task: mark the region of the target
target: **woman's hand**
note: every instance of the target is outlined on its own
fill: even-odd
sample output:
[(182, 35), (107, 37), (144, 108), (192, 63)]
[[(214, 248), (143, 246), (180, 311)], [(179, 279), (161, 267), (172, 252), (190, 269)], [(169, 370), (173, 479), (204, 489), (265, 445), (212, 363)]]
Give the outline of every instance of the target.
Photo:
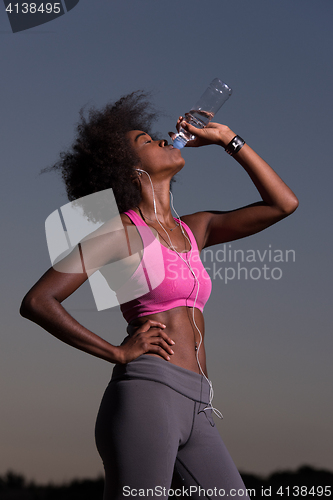
[(130, 336), (126, 337), (122, 344), (117, 348), (119, 356), (119, 360), (118, 363), (123, 364), (130, 362), (143, 354), (150, 353), (158, 354), (166, 360), (169, 361), (170, 357), (174, 353), (170, 346), (176, 343), (163, 331), (167, 326), (159, 322), (149, 319), (142, 325)]
[[(185, 147), (199, 147), (207, 145), (214, 144), (219, 145), (224, 147), (234, 138), (236, 134), (231, 131), (229, 127), (218, 123), (210, 122), (205, 128), (199, 129), (191, 125), (180, 116), (178, 120), (176, 126), (178, 132), (181, 127), (192, 135), (196, 136), (195, 140), (188, 141)], [(175, 134), (169, 131), (169, 135), (173, 140)]]

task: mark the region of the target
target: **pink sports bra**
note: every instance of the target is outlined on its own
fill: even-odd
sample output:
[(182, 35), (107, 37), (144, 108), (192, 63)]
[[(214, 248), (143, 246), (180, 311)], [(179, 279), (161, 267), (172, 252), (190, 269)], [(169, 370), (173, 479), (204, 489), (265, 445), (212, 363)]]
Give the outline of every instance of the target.
[[(129, 322), (138, 317), (165, 311), (180, 306), (195, 307), (202, 311), (210, 295), (212, 286), (210, 278), (201, 261), (196, 241), (189, 227), (182, 221), (175, 218), (175, 221), (180, 223), (186, 231), (191, 243), (192, 251), (181, 253), (181, 257), (174, 251), (161, 244), (154, 236), (148, 225), (132, 210), (124, 212), (136, 226), (143, 243), (143, 257), (138, 267), (129, 280), (120, 288), (116, 292), (122, 313), (126, 321)], [(182, 259), (189, 263), (195, 274), (196, 280), (187, 265)], [(132, 300), (126, 301), (126, 297), (131, 297)]]

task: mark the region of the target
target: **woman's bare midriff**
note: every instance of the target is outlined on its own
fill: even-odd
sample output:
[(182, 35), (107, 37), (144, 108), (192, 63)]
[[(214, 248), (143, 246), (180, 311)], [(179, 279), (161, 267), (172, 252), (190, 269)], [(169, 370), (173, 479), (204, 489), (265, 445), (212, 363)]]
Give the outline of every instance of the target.
[[(195, 346), (199, 347), (200, 341), (200, 335), (193, 322), (193, 308), (184, 306), (180, 306), (166, 311), (137, 318), (131, 321), (126, 329), (129, 335), (135, 333), (136, 329), (146, 322), (149, 319), (163, 323), (167, 327), (163, 330), (175, 343), (172, 347), (174, 354), (170, 356), (169, 362), (176, 365), (197, 373), (201, 373), (197, 362)], [(200, 310), (194, 308), (194, 315), (195, 321), (202, 335), (204, 339), (204, 320), (203, 315)], [(199, 359), (203, 372), (207, 375), (204, 343), (202, 342), (199, 352)], [(162, 357), (157, 354), (151, 353), (146, 353), (156, 357)]]

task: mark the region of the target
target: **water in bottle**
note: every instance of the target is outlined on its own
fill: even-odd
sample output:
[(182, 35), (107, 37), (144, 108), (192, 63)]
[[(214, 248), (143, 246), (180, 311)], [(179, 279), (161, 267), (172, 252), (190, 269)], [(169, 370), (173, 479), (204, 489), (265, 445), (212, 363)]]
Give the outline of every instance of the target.
[[(215, 78), (210, 84), (204, 93), (201, 97), (189, 112), (185, 114), (186, 121), (197, 128), (204, 128), (212, 119), (216, 113), (231, 95), (232, 89), (226, 84), (217, 78)], [(179, 131), (176, 135), (173, 141), (173, 146), (179, 149), (183, 148), (189, 140), (193, 140), (195, 137), (181, 127)]]

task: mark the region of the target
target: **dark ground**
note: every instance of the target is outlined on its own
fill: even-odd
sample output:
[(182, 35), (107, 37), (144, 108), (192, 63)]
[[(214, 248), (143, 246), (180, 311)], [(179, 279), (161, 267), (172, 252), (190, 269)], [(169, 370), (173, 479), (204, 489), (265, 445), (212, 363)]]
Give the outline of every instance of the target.
[[(333, 473), (325, 470), (319, 470), (308, 466), (304, 466), (293, 472), (289, 471), (276, 472), (265, 478), (250, 474), (241, 473), (246, 488), (256, 490), (250, 494), (252, 498), (269, 498), (273, 500), (299, 500), (307, 499), (316, 500), (319, 496), (326, 500), (333, 496)], [(40, 486), (32, 482), (28, 483), (22, 475), (12, 472), (8, 472), (0, 478), (0, 500), (102, 500), (103, 492), (103, 478), (79, 480), (74, 480), (64, 485), (54, 485)], [(173, 496), (174, 499), (191, 498), (187, 496)], [(223, 498), (217, 496), (211, 498)], [(243, 497), (246, 498), (245, 491)]]

